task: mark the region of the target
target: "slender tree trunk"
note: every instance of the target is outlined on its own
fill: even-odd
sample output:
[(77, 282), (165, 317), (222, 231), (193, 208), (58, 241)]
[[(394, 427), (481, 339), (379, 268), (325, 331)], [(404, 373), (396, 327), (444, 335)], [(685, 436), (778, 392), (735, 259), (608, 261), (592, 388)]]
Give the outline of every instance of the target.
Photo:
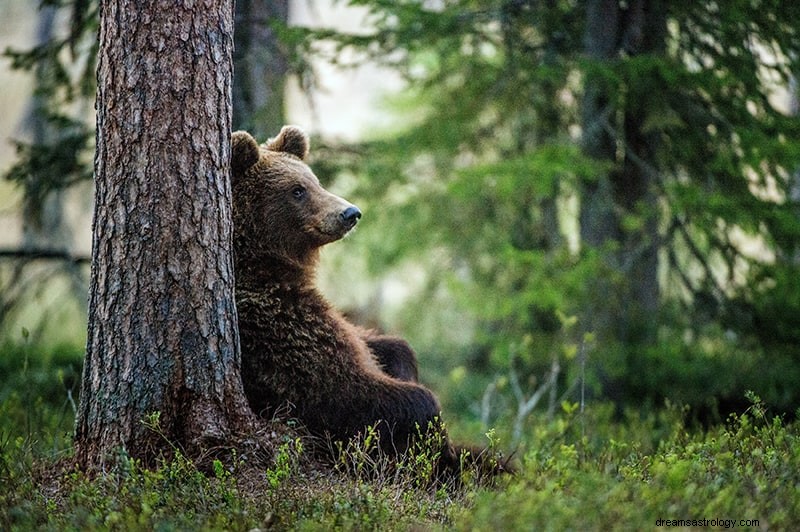
[[(31, 174), (25, 185), (25, 197), (22, 210), (22, 249), (70, 254), (73, 246), (73, 232), (65, 212), (66, 190), (60, 187), (51, 188), (42, 199), (38, 194), (54, 177), (49, 169), (41, 169)], [(41, 89), (53, 83), (54, 74), (52, 64), (48, 61), (40, 61), (36, 68), (36, 88), (32, 97), (24, 126), (31, 133), (33, 146), (58, 146), (64, 134), (47, 119), (52, 107), (54, 95)], [(86, 297), (87, 281), (85, 269), (75, 261), (62, 261), (59, 265), (69, 283), (71, 297), (85, 316), (86, 310)], [(56, 17), (59, 8), (53, 5), (40, 5), (37, 29), (37, 47), (53, 42)], [(17, 269), (22, 277), (30, 265)], [(86, 110), (82, 108), (82, 116), (87, 116)], [(44, 320), (40, 327), (45, 328)]]
[[(800, 86), (797, 75), (793, 75), (790, 80), (789, 86), (788, 107), (788, 111), (790, 115), (795, 117), (800, 115)], [(789, 192), (789, 199), (797, 205), (800, 204), (800, 169), (796, 169), (790, 178), (790, 183), (788, 188)], [(800, 245), (795, 245), (791, 252), (791, 260), (796, 264), (800, 264)], [(797, 212), (800, 216), (800, 211)]]
[(230, 0), (200, 0), (192, 2), (160, 2), (152, 0), (108, 0), (101, 3), (100, 49), (98, 62), (96, 184), (87, 348), (75, 437), (77, 462), (87, 468), (102, 467), (109, 456), (122, 450), (148, 463), (175, 444), (192, 456), (221, 443), (250, 423), (251, 416), (241, 385), (232, 260), (229, 176), (232, 60), (232, 6)]
[[(607, 269), (614, 271), (616, 267), (612, 255), (602, 248), (619, 239), (611, 176), (607, 173), (600, 173), (595, 180), (582, 183), (580, 221), (581, 242), (583, 247), (598, 250), (604, 254)], [(582, 149), (589, 156), (601, 162), (616, 163), (616, 142), (608, 126), (613, 120), (616, 102), (602, 76), (589, 72), (585, 78), (582, 113), (583, 130), (582, 139)], [(588, 0), (587, 5), (585, 45), (586, 56), (596, 64), (609, 64), (616, 57), (620, 18), (618, 0)], [(608, 275), (602, 275), (593, 283), (591, 300), (584, 319), (586, 328), (594, 331), (601, 337), (607, 337), (613, 327), (615, 312), (611, 306), (613, 287)]]
[(264, 138), (277, 132), (284, 124), (284, 89), (288, 67), (286, 58), (279, 45), (274, 25), (288, 23), (288, 0), (237, 0), (235, 4), (235, 21), (236, 25), (235, 40), (233, 98), (233, 128), (249, 130), (256, 138)]
[[(583, 149), (587, 155), (611, 166), (610, 171), (583, 185), (580, 221), (582, 242), (587, 247), (599, 250), (610, 273), (595, 283), (594, 305), (589, 312), (589, 326), (603, 338), (632, 342), (648, 342), (651, 320), (659, 305), (658, 264), (658, 208), (654, 174), (658, 135), (645, 130), (644, 124), (652, 108), (652, 96), (631, 86), (626, 88), (626, 95), (614, 94), (618, 87), (612, 87), (599, 75), (589, 74), (586, 78), (583, 113)], [(587, 4), (586, 55), (599, 64), (610, 64), (623, 52), (629, 55), (663, 53), (666, 33), (665, 9), (659, 0), (637, 0), (629, 2), (624, 11), (616, 0), (592, 0)], [(640, 222), (626, 228), (625, 217), (636, 219)]]
[[(657, 95), (642, 89), (631, 92), (625, 105), (624, 120), (625, 144), (623, 165), (615, 183), (615, 199), (624, 214), (634, 216), (639, 222), (634, 229), (620, 230), (622, 240), (619, 262), (627, 286), (625, 292), (627, 301), (623, 308), (622, 330), (618, 330), (619, 337), (628, 342), (649, 342), (653, 340), (655, 328), (653, 318), (659, 309), (660, 295), (658, 276), (659, 212), (655, 173), (657, 166), (656, 155), (660, 142), (658, 131), (653, 128), (646, 129), (645, 124), (654, 111), (653, 100)], [(664, 52), (666, 36), (666, 11), (661, 0), (638, 0), (630, 2), (622, 35), (622, 45), (629, 54), (640, 54), (660, 55)]]
[[(72, 235), (64, 222), (63, 209), (63, 191), (59, 189), (51, 191), (42, 202), (32, 199), (38, 189), (42, 188), (50, 177), (42, 172), (36, 172), (25, 184), (25, 199), (22, 211), (22, 246), (27, 249), (42, 249), (67, 251)], [(51, 96), (35, 92), (30, 103), (30, 109), (26, 117), (24, 127), (31, 132), (33, 145), (43, 145), (53, 142), (56, 134), (48, 123), (46, 114)], [(36, 33), (37, 45), (42, 45), (52, 40), (57, 7), (44, 4), (40, 9)], [(46, 63), (38, 63), (35, 73), (37, 86), (47, 83), (53, 75)]]

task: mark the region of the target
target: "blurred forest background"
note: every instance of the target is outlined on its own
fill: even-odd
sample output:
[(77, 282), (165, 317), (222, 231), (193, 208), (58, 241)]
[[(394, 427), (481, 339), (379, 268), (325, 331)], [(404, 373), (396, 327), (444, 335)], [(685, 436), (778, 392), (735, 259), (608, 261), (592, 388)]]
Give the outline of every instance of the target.
[[(747, 406), (745, 391), (754, 390), (772, 410), (792, 415), (800, 404), (800, 150), (796, 75), (800, 72), (800, 5), (791, 2), (748, 0), (723, 2), (563, 1), (409, 1), (357, 0), (348, 2), (240, 0), (236, 3), (234, 125), (264, 139), (293, 122), (314, 134), (310, 163), (326, 187), (359, 205), (364, 215), (355, 234), (325, 250), (320, 281), (326, 294), (357, 321), (405, 336), (419, 352), (422, 378), (439, 393), (458, 433), (505, 426), (515, 444), (525, 440), (532, 412), (548, 416), (593, 402), (610, 402), (618, 412), (658, 409), (668, 403), (686, 405), (698, 423), (714, 423)], [(8, 398), (19, 365), (35, 365), (55, 398), (75, 397), (84, 346), (90, 229), (97, 2), (92, 0), (5, 1), (0, 8), (4, 48), (0, 164), (0, 335), (0, 399)]]

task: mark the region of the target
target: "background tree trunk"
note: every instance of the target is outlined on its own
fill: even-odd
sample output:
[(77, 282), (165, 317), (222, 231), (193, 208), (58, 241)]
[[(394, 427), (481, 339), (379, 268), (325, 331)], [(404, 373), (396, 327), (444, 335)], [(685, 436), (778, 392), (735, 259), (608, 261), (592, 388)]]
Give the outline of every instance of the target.
[[(621, 340), (636, 344), (654, 341), (656, 315), (660, 306), (660, 294), (658, 274), (659, 226), (659, 212), (656, 177), (656, 157), (660, 142), (659, 129), (645, 125), (660, 109), (655, 108), (653, 100), (659, 97), (650, 89), (653, 83), (634, 79), (625, 104), (624, 119), (624, 158), (621, 171), (615, 175), (614, 191), (616, 203), (621, 206), (621, 216), (633, 216), (637, 221), (632, 227), (625, 229), (624, 221), (619, 220), (621, 240), (619, 262), (625, 283), (626, 304), (622, 309), (621, 329), (616, 332)], [(630, 2), (622, 33), (621, 46), (630, 55), (643, 54), (660, 55), (664, 53), (666, 34), (666, 12), (661, 0), (638, 0)]]
[[(610, 174), (600, 173), (594, 181), (587, 181), (582, 184), (580, 219), (581, 246), (591, 249), (601, 249), (609, 269), (616, 269), (612, 256), (601, 248), (619, 238), (611, 180)], [(607, 126), (613, 118), (615, 111), (615, 104), (606, 83), (599, 74), (590, 72), (585, 76), (582, 114), (582, 150), (590, 157), (599, 161), (616, 163), (616, 142)], [(618, 0), (591, 0), (587, 3), (586, 30), (584, 43), (586, 56), (596, 64), (603, 64), (614, 59), (618, 51), (617, 47), (620, 19)], [(609, 305), (613, 287), (606, 275), (595, 280), (592, 289), (596, 292), (589, 300), (601, 302), (603, 306), (596, 304), (586, 310), (585, 327), (594, 331), (602, 337), (608, 335), (613, 326), (614, 314)]]
[[(788, 100), (787, 104), (790, 116), (800, 116), (800, 83), (798, 83), (798, 75), (796, 74), (790, 78)], [(797, 205), (800, 205), (800, 168), (795, 170), (790, 179), (790, 183), (788, 188), (789, 192), (789, 199)], [(793, 250), (791, 250), (791, 260), (796, 264), (800, 264), (800, 245), (795, 245)], [(797, 214), (800, 215), (800, 209)]]
[[(38, 172), (25, 182), (25, 198), (22, 210), (22, 247), (27, 249), (68, 250), (72, 236), (64, 221), (63, 210), (63, 192), (60, 188), (49, 192), (42, 203), (33, 199), (36, 195), (36, 189), (44, 188), (48, 176)], [(46, 116), (50, 95), (44, 94), (40, 91), (33, 94), (23, 128), (30, 131), (33, 145), (44, 145), (53, 141), (57, 134), (47, 120)], [(52, 39), (57, 8), (49, 5), (43, 5), (39, 12), (36, 34), (37, 46), (47, 43)], [(39, 64), (35, 71), (36, 85), (41, 86), (54, 76), (48, 69), (48, 64)]]
[(279, 45), (273, 24), (286, 24), (288, 20), (288, 0), (236, 0), (235, 5), (235, 36), (233, 102), (233, 130), (243, 129), (250, 131), (256, 138), (265, 139), (271, 135), (275, 135), (285, 123), (284, 114), (284, 97), (285, 83), (288, 67), (286, 58)]
[[(221, 442), (250, 422), (251, 416), (241, 385), (231, 246), (229, 162), (230, 152), (232, 53), (232, 6), (230, 0), (210, 0), (182, 3), (124, 0), (111, 0), (101, 3), (100, 48), (98, 68), (96, 186), (87, 348), (75, 437), (77, 461), (85, 467), (102, 467), (109, 454), (121, 449), (148, 462), (176, 444), (192, 457)], [(153, 422), (158, 412), (157, 430), (142, 423), (147, 417)]]
[[(604, 338), (636, 343), (650, 340), (654, 312), (659, 308), (658, 257), (658, 208), (654, 172), (659, 133), (652, 130), (646, 132), (644, 125), (653, 108), (654, 93), (647, 90), (650, 85), (634, 79), (622, 90), (596, 73), (586, 76), (583, 113), (583, 150), (590, 157), (609, 164), (611, 170), (598, 176), (596, 181), (583, 183), (580, 220), (582, 245), (600, 250), (611, 275), (596, 281), (595, 308), (590, 309), (587, 326)], [(629, 55), (663, 53), (666, 31), (666, 12), (658, 0), (638, 0), (628, 3), (624, 11), (616, 0), (593, 0), (588, 3), (585, 42), (586, 55), (599, 65), (615, 60), (623, 53)]]

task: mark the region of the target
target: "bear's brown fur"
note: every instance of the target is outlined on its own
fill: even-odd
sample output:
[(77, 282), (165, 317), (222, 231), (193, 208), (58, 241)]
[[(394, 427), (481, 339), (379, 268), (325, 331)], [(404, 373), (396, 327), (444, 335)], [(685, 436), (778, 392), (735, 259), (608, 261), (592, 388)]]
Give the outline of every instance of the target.
[[(260, 146), (247, 132), (234, 132), (232, 139), (232, 174), (235, 274), (242, 357), (242, 380), (253, 411), (265, 416), (288, 404), (290, 415), (298, 419), (313, 433), (344, 441), (364, 432), (365, 427), (377, 424), (383, 449), (391, 453), (403, 452), (413, 437), (430, 426), (438, 427), (439, 404), (432, 392), (417, 382), (417, 361), (413, 350), (401, 339), (374, 334), (349, 323), (315, 288), (315, 272), (320, 247), (343, 237), (355, 225), (361, 214), (353, 205), (325, 190), (304, 160), (308, 152), (308, 138), (297, 127), (285, 126), (277, 137)], [(444, 444), (440, 466), (451, 470), (457, 467), (458, 457), (449, 442)]]

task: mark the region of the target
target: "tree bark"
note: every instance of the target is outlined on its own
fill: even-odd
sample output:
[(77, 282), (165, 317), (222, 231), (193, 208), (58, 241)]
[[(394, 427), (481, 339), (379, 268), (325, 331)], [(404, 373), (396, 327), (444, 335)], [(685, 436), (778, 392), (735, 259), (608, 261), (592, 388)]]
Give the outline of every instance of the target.
[(229, 0), (166, 1), (110, 0), (101, 3), (100, 50), (98, 58), (96, 184), (87, 348), (75, 437), (77, 462), (87, 468), (99, 468), (121, 450), (148, 463), (175, 446), (194, 457), (248, 426), (252, 418), (241, 385), (232, 260), (231, 194), (229, 177), (232, 61), (232, 6)]
[(280, 130), (285, 123), (284, 98), (285, 81), (288, 68), (287, 60), (279, 45), (276, 32), (272, 25), (276, 23), (283, 24), (288, 23), (288, 0), (237, 0), (235, 4), (235, 21), (236, 25), (235, 40), (233, 98), (233, 130), (247, 130), (257, 138), (266, 138)]

